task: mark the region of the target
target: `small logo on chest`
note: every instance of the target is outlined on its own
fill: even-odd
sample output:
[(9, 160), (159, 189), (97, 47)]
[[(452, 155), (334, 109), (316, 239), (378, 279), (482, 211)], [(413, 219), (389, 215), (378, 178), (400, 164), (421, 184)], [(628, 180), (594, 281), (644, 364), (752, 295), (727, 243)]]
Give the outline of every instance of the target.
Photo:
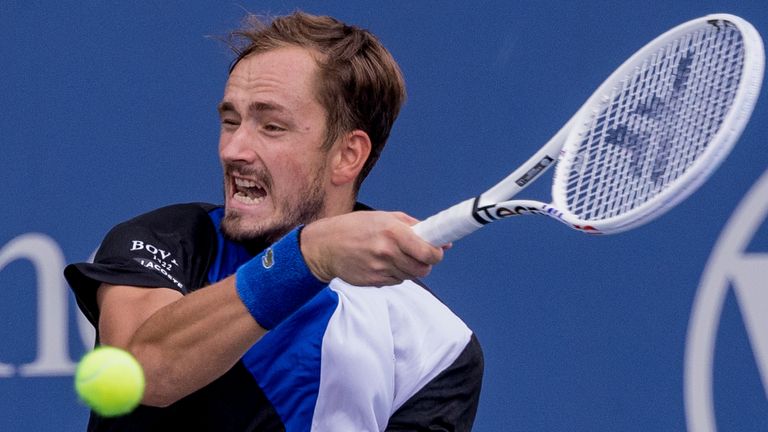
[(272, 248), (268, 248), (262, 257), (262, 264), (265, 269), (269, 269), (270, 268), (274, 265), (274, 261), (273, 252)]

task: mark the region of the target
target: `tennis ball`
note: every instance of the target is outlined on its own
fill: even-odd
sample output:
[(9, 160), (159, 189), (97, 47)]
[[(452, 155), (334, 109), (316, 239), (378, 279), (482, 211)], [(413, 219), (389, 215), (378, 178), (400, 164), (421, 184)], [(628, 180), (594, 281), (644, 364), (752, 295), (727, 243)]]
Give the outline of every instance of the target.
[(75, 389), (80, 398), (98, 414), (105, 417), (112, 417), (127, 414), (137, 407), (143, 396), (145, 380), (142, 368), (136, 359), (128, 352), (118, 348), (107, 346), (102, 346), (96, 348), (84, 356), (79, 363), (75, 375)]

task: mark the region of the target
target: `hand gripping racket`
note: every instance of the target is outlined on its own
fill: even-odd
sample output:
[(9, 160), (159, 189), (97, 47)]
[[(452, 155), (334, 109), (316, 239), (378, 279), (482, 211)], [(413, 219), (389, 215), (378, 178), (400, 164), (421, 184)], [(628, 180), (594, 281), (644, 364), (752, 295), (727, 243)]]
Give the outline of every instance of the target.
[[(598, 234), (618, 233), (647, 223), (670, 209), (695, 191), (714, 171), (731, 150), (749, 120), (761, 87), (764, 67), (764, 51), (760, 35), (747, 21), (733, 15), (713, 14), (684, 23), (659, 36), (632, 56), (607, 79), (557, 134), (525, 163), (489, 190), (430, 217), (413, 227), (420, 236), (434, 245), (442, 245), (459, 239), (496, 220), (523, 214), (547, 215), (583, 232)], [(551, 203), (510, 199), (556, 163)]]

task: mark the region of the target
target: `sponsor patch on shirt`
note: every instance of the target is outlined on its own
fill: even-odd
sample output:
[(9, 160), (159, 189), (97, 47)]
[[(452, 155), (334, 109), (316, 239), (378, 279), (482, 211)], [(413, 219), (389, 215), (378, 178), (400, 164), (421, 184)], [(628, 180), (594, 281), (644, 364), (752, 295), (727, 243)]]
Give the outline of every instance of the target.
[(145, 268), (151, 269), (161, 274), (166, 277), (176, 286), (181, 289), (185, 287), (172, 273), (180, 267), (177, 261), (171, 253), (149, 243), (139, 240), (132, 240), (129, 251), (135, 254), (139, 251), (143, 255), (151, 254), (151, 258), (141, 257), (136, 257), (132, 259)]

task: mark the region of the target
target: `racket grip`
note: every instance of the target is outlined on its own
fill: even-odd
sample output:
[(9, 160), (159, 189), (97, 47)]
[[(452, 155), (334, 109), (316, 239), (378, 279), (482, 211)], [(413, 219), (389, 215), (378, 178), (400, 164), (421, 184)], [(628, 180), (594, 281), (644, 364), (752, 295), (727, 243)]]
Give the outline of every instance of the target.
[(474, 197), (455, 205), (432, 216), (418, 223), (412, 227), (416, 234), (434, 246), (441, 246), (462, 238), (483, 226), (483, 225), (476, 221), (472, 215), (474, 210)]

